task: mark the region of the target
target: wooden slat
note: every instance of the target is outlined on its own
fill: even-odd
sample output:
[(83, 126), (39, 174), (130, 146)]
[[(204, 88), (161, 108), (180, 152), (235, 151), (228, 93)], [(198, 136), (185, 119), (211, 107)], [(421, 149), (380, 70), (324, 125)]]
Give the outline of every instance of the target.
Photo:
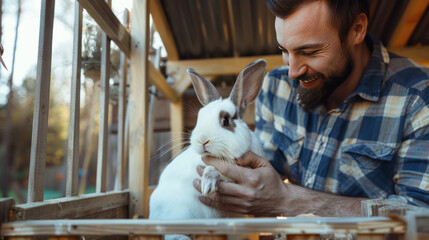
[(235, 235), (269, 233), (285, 233), (286, 236), (293, 235), (309, 235), (335, 233), (362, 234), (371, 234), (374, 236), (388, 234), (404, 234), (406, 230), (406, 222), (392, 218), (381, 217), (329, 218), (316, 217), (314, 218), (289, 218), (285, 219), (265, 218), (243, 219), (245, 218), (233, 219), (186, 219), (173, 221), (169, 220), (129, 219), (114, 220), (110, 219), (90, 220), (53, 220), (23, 221), (3, 224), (1, 229), (4, 236), (24, 236), (29, 234), (40, 235), (50, 235), (52, 234), (65, 236), (76, 235), (101, 236), (120, 235), (135, 235), (184, 234), (209, 235)]
[(178, 101), (174, 103), (170, 103), (170, 117), (171, 139), (171, 143), (172, 151), (171, 153), (173, 157), (180, 153), (182, 150), (183, 135), (184, 129), (184, 119), (183, 102), (181, 98), (180, 101)]
[(412, 34), (415, 28), (419, 22), (427, 8), (429, 4), (429, 0), (410, 0), (397, 26), (394, 31), (390, 40), (388, 44), (389, 47), (401, 47), (405, 46)]
[[(126, 117), (127, 95), (127, 90), (128, 68), (128, 60), (125, 54), (121, 52), (120, 59), (120, 68), (119, 89), (118, 112), (118, 137), (117, 166), (116, 177), (115, 190), (124, 190), (124, 183), (125, 169), (127, 165), (127, 160), (125, 157), (125, 123)], [(129, 26), (130, 16), (129, 10), (125, 9), (124, 12), (124, 17), (123, 21), (127, 27)]]
[(396, 54), (410, 58), (422, 65), (428, 67), (429, 67), (429, 46), (417, 46), (413, 47), (393, 48), (388, 49), (391, 51)]
[(33, 116), (32, 138), (28, 187), (28, 202), (43, 201), (45, 174), (46, 152), (47, 133), (49, 106), (50, 87), (51, 67), (52, 43), (52, 36), (54, 16), (55, 2), (54, 0), (41, 0), (41, 11), (39, 35), (39, 43), (37, 67), (34, 111)]
[(130, 46), (131, 38), (129, 33), (126, 29), (120, 22), (106, 2), (102, 0), (79, 0), (80, 3), (97, 23), (110, 39), (114, 41), (121, 51), (123, 51), (129, 58), (130, 54)]
[[(109, 96), (110, 64), (110, 40), (106, 33), (102, 32), (102, 38), (101, 69), (100, 86), (100, 113), (99, 133), (97, 161), (97, 171), (96, 192), (100, 193), (106, 191), (107, 173), (107, 153), (109, 133), (108, 131), (109, 109)], [(107, 0), (109, 7), (111, 4), (111, 0)]]
[(265, 59), (267, 62), (267, 71), (269, 71), (276, 67), (283, 65), (282, 59), (281, 55), (265, 55), (263, 56), (257, 56), (234, 58), (199, 59), (195, 60), (171, 61), (167, 62), (168, 75), (176, 76), (175, 79), (177, 79), (173, 87), (179, 95), (182, 95), (185, 90), (191, 85), (191, 81), (189, 77), (185, 74), (187, 68), (193, 68), (200, 74), (205, 77), (211, 76), (228, 75), (238, 74), (244, 67), (253, 61), (260, 59)]
[(15, 200), (12, 198), (0, 198), (0, 224), (4, 222), (10, 221), (9, 220), (9, 214), (10, 210), (15, 203)]
[(162, 40), (167, 52), (169, 61), (170, 60), (177, 60), (179, 59), (179, 55), (175, 41), (170, 27), (166, 16), (163, 10), (162, 6), (161, 1), (157, 0), (150, 0), (150, 13), (152, 14), (153, 22)]
[(176, 91), (168, 84), (165, 78), (159, 70), (157, 70), (152, 62), (149, 62), (148, 66), (149, 68), (149, 78), (152, 84), (156, 86), (157, 90), (161, 91), (165, 97), (171, 101), (172, 102), (177, 102), (178, 100), (178, 95)]
[(39, 202), (16, 205), (13, 207), (12, 221), (18, 221), (34, 219), (64, 219), (83, 218), (89, 215), (94, 218), (101, 218), (105, 215), (101, 213), (118, 208), (127, 207), (129, 199), (129, 191), (123, 191), (121, 192), (110, 192), (102, 194), (87, 194), (76, 197), (71, 197), (48, 200), (43, 202)]
[(148, 0), (133, 0), (133, 12), (131, 15), (131, 28), (132, 44), (130, 62), (130, 72), (131, 76), (130, 83), (129, 109), (130, 115), (130, 135), (129, 146), (130, 150), (129, 163), (130, 214), (130, 216), (139, 215), (147, 216), (148, 196), (148, 160), (149, 162), (147, 137), (148, 121), (148, 65), (149, 29), (149, 7)]
[(74, 29), (72, 71), (71, 92), (70, 114), (68, 134), (67, 163), (66, 196), (69, 197), (78, 195), (78, 191), (79, 147), (80, 113), (80, 98), (81, 70), (82, 26), (82, 8), (78, 2), (75, 2), (75, 12)]

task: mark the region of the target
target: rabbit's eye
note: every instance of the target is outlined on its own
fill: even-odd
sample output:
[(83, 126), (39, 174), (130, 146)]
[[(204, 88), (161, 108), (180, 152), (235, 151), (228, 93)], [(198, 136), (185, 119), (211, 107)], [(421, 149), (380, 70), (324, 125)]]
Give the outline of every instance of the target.
[(229, 118), (226, 116), (225, 116), (222, 121), (222, 125), (225, 126), (229, 126)]

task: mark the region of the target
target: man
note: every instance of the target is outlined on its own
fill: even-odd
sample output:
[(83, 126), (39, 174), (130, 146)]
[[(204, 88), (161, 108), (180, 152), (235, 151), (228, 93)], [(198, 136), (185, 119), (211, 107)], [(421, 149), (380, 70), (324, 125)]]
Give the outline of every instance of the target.
[[(368, 18), (368, 5), (366, 1), (350, 0), (267, 0), (267, 5), (276, 16), (275, 25), (278, 44), (286, 66), (276, 69), (267, 75), (257, 103), (255, 125), (266, 153), (264, 157), (249, 153), (236, 162), (239, 167), (211, 158), (206, 158), (205, 162), (216, 167), (220, 172), (236, 181), (236, 183), (220, 183), (218, 192), (213, 196), (199, 198), (205, 204), (230, 211), (258, 216), (291, 216), (310, 213), (321, 216), (361, 216), (361, 200), (373, 198), (383, 198), (393, 201), (429, 207), (429, 70), (407, 59), (389, 53), (381, 43), (367, 34)], [(293, 184), (284, 184), (280, 175), (289, 179)], [(199, 179), (193, 183), (199, 190)]]

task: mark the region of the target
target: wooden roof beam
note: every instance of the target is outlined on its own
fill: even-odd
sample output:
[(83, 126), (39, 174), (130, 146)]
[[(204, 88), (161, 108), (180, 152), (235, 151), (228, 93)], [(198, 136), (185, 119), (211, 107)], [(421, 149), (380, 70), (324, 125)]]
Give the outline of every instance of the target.
[(223, 75), (230, 75), (237, 74), (248, 64), (258, 59), (265, 59), (267, 62), (267, 72), (278, 66), (283, 65), (282, 59), (281, 55), (265, 55), (263, 56), (256, 56), (232, 58), (197, 59), (193, 60), (171, 61), (167, 61), (167, 75), (172, 76), (176, 81), (173, 87), (179, 95), (182, 95), (185, 90), (191, 85), (191, 81), (186, 72), (186, 68), (194, 68), (198, 73), (207, 78)]
[(179, 60), (179, 54), (170, 26), (168, 22), (161, 3), (159, 0), (149, 0), (150, 12), (152, 16), (154, 24), (162, 40), (167, 52), (169, 60)]
[(429, 4), (429, 0), (410, 0), (397, 26), (392, 35), (392, 37), (388, 44), (388, 46), (392, 48), (403, 47), (406, 45), (413, 32), (423, 15), (425, 11)]
[(100, 27), (107, 35), (110, 39), (114, 41), (119, 48), (125, 53), (128, 58), (130, 57), (130, 48), (131, 38), (129, 33), (125, 27), (121, 23), (111, 9), (107, 3), (103, 0), (79, 0), (79, 2), (86, 10), (90, 15), (97, 23)]
[(412, 47), (392, 48), (388, 50), (396, 54), (410, 58), (419, 63), (427, 67), (429, 67), (429, 46), (416, 46)]

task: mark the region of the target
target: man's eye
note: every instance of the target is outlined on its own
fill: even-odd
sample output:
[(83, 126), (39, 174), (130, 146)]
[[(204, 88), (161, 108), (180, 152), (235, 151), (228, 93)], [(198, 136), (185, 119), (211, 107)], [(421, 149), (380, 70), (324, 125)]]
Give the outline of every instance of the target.
[(307, 56), (311, 56), (317, 53), (319, 51), (315, 50), (317, 51), (308, 51), (310, 52), (305, 51), (301, 52), (301, 54)]
[(225, 126), (229, 126), (229, 118), (225, 116), (222, 121), (222, 125)]

